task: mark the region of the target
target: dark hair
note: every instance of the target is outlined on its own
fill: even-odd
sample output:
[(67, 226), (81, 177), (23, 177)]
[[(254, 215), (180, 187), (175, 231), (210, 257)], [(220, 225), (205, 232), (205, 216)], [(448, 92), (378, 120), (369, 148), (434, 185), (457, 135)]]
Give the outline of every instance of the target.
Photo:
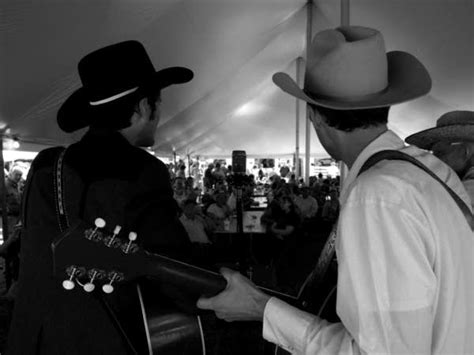
[(330, 126), (342, 131), (350, 132), (359, 128), (366, 128), (387, 123), (390, 106), (376, 108), (352, 110), (338, 110), (307, 103), (315, 112), (319, 112), (322, 116), (325, 122)]
[(99, 106), (91, 127), (95, 128), (113, 130), (119, 130), (131, 126), (131, 118), (133, 114), (139, 110), (139, 103), (143, 98), (147, 98), (147, 101), (151, 108), (152, 116), (156, 110), (156, 101), (159, 96), (160, 98), (160, 91), (145, 91), (139, 89), (134, 93), (125, 98), (111, 102), (107, 105)]
[(195, 200), (191, 199), (186, 199), (182, 202), (182, 206), (184, 207), (188, 205), (197, 205), (197, 202)]

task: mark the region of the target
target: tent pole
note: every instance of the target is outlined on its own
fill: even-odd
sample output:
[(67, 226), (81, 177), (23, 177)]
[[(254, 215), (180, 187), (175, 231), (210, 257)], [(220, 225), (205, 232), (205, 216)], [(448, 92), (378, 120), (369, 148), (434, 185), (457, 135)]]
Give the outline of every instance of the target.
[[(350, 24), (350, 0), (341, 0), (341, 26), (349, 26)], [(339, 162), (340, 178), (340, 185), (341, 187), (344, 180), (348, 173), (348, 169), (345, 163), (341, 161)]]
[[(311, 122), (309, 115), (309, 111), (306, 104), (306, 135), (305, 158), (305, 171), (304, 180), (306, 185), (309, 186), (310, 162), (311, 134), (310, 136), (312, 127)], [(306, 63), (308, 63), (308, 49), (311, 43), (312, 39), (312, 20), (313, 2), (312, 0), (308, 0), (307, 5), (307, 11), (306, 46)]]
[(341, 0), (341, 26), (349, 26), (350, 22), (350, 0)]
[(188, 172), (188, 176), (191, 176), (191, 157), (189, 153), (187, 154)]
[[(5, 174), (5, 165), (3, 153), (3, 146), (6, 128), (5, 129), (0, 130), (0, 194), (2, 214), (2, 226), (3, 242), (5, 243), (8, 239), (10, 235), (9, 231), (8, 218), (7, 204), (6, 199)], [(11, 283), (10, 270), (8, 259), (5, 259), (5, 266), (4, 273), (6, 284), (7, 291)]]
[[(295, 101), (296, 102), (295, 119), (296, 128), (295, 157), (295, 176), (297, 180), (300, 175), (300, 164), (299, 159), (300, 151), (299, 153), (300, 148), (299, 143), (300, 127), (299, 123), (300, 121), (300, 101), (297, 97)], [(296, 60), (296, 81), (299, 87), (301, 87), (301, 74), (303, 67), (303, 58), (299, 56)]]
[(5, 241), (8, 239), (9, 235), (7, 206), (6, 199), (5, 175), (5, 164), (4, 160), (3, 151), (4, 136), (5, 130), (1, 130), (0, 133), (1, 140), (0, 149), (0, 193), (2, 213), (3, 239)]

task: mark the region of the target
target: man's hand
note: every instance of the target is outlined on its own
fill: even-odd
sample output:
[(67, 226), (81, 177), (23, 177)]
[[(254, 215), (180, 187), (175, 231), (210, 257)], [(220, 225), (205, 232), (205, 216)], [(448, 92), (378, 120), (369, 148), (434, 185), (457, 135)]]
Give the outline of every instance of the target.
[(220, 272), (227, 281), (227, 285), (224, 291), (217, 295), (211, 298), (200, 298), (197, 303), (197, 307), (203, 309), (209, 309), (215, 311), (218, 318), (228, 321), (247, 321), (258, 320), (262, 322), (265, 306), (270, 297), (258, 289), (251, 281), (235, 271), (223, 267)]

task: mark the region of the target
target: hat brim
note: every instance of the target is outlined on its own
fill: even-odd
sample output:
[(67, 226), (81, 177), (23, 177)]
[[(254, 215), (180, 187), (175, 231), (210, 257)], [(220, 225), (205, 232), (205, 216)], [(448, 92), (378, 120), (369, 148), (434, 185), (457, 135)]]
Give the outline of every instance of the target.
[[(85, 89), (81, 87), (70, 95), (59, 109), (57, 116), (57, 122), (60, 128), (65, 132), (70, 133), (85, 127), (89, 126), (92, 122), (99, 107), (90, 105)], [(170, 67), (158, 71), (152, 75), (144, 82), (139, 85), (140, 92), (148, 92), (152, 90), (160, 90), (174, 84), (181, 84), (191, 81), (194, 75), (190, 69), (182, 67)], [(129, 98), (127, 95), (123, 100)]]
[(388, 106), (411, 100), (422, 96), (428, 93), (431, 88), (431, 79), (429, 73), (420, 61), (410, 54), (402, 51), (392, 51), (387, 53), (388, 69), (388, 85), (386, 89), (379, 93), (370, 95), (366, 97), (359, 97), (351, 100), (339, 98), (331, 98), (319, 96), (317, 93), (311, 93), (311, 96), (304, 92), (288, 74), (280, 72), (273, 75), (273, 82), (285, 92), (306, 102), (338, 110), (361, 109), (374, 108)]
[(422, 149), (431, 150), (434, 144), (440, 141), (460, 142), (465, 141), (474, 141), (474, 125), (471, 124), (459, 125), (454, 125), (431, 128), (411, 135), (405, 139), (405, 142), (411, 145), (414, 145)]

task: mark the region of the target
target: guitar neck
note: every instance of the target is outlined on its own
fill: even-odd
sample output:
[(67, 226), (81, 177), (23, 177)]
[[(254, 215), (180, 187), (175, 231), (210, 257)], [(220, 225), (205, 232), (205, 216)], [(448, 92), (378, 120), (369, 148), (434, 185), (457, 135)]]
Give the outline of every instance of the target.
[(225, 289), (227, 282), (220, 274), (207, 270), (164, 256), (156, 254), (146, 253), (146, 270), (145, 274), (149, 278), (157, 281), (174, 285), (193, 295), (210, 297), (216, 295)]
[[(146, 253), (146, 273), (148, 278), (174, 285), (182, 289), (186, 292), (197, 297), (203, 296), (208, 297), (214, 296), (223, 291), (226, 287), (227, 283), (221, 274), (204, 269), (164, 256), (156, 254)], [(277, 297), (291, 304), (296, 304), (297, 297), (293, 296), (263, 287), (258, 288), (271, 296)]]

